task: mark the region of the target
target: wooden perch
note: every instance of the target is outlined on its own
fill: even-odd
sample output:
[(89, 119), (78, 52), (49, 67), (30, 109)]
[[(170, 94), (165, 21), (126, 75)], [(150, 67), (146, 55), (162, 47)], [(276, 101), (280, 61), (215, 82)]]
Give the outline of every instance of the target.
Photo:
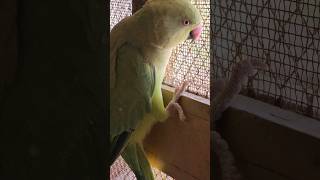
[[(152, 166), (156, 167), (175, 179), (180, 180), (210, 180), (210, 139), (209, 100), (187, 93), (186, 96), (182, 96), (180, 101), (182, 108), (183, 108), (187, 118), (185, 122), (181, 122), (177, 117), (171, 117), (166, 122), (158, 123), (147, 137), (144, 144), (149, 159)], [(169, 88), (164, 86), (163, 90), (164, 100), (166, 104), (171, 100), (172, 96), (173, 88)]]

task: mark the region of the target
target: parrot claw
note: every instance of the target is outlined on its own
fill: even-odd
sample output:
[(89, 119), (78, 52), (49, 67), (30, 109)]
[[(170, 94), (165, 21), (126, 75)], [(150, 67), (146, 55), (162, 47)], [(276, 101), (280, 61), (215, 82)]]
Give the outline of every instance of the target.
[(170, 115), (174, 114), (172, 108), (176, 109), (176, 110), (178, 113), (179, 118), (181, 121), (185, 121), (186, 119), (186, 117), (184, 113), (182, 108), (178, 102), (183, 92), (185, 91), (189, 84), (189, 81), (185, 81), (181, 86), (176, 88), (172, 99), (166, 108)]
[(182, 107), (181, 108), (180, 104), (176, 103), (173, 103), (173, 105), (177, 111), (178, 113), (179, 118), (181, 121), (185, 121), (186, 120), (186, 116), (184, 114)]
[(176, 87), (175, 90), (173, 97), (173, 98), (172, 100), (176, 102), (178, 101), (182, 94), (186, 89), (188, 86), (190, 82), (189, 81), (185, 81), (180, 87)]

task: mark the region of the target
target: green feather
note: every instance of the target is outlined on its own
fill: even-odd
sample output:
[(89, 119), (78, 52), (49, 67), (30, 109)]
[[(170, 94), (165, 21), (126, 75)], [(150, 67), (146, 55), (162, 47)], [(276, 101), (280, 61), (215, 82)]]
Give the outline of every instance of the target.
[[(117, 80), (113, 89), (112, 87), (110, 96), (111, 100), (110, 105), (110, 124), (111, 128), (110, 130), (112, 146), (113, 147), (120, 150), (123, 148), (115, 147), (117, 143), (124, 145), (123, 142), (113, 141), (116, 139), (123, 133), (131, 132), (137, 128), (137, 126), (145, 114), (151, 112), (151, 100), (155, 84), (155, 70), (152, 64), (146, 63), (138, 49), (127, 43), (119, 48), (116, 65)], [(112, 156), (116, 155), (120, 152), (118, 152)]]

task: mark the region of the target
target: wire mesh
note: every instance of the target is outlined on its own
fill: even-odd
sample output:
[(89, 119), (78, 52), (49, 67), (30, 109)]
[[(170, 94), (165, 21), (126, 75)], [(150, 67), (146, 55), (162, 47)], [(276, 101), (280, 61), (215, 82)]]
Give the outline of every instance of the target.
[(132, 0), (110, 0), (110, 31), (119, 21), (128, 16), (132, 15)]
[(213, 70), (214, 78), (229, 77), (231, 69), (234, 63), (244, 59), (255, 59), (260, 60), (266, 63), (268, 67), (267, 71), (256, 74), (248, 80), (242, 94), (288, 109), (320, 120), (320, 106), (319, 83), (320, 78), (319, 53), (319, 44), (320, 36), (319, 32), (320, 16), (320, 1), (313, 0), (213, 0), (212, 18), (212, 32)]
[(194, 94), (202, 96), (206, 98), (210, 98), (210, 0), (190, 0), (199, 10), (203, 20), (203, 31), (201, 35), (201, 39), (194, 43), (190, 43), (190, 41), (187, 41), (177, 47), (173, 52), (169, 63), (166, 70), (166, 75), (164, 81), (165, 84), (176, 87), (181, 83), (185, 81), (191, 81), (187, 90), (188, 91)]
[[(110, 180), (135, 180), (136, 178), (134, 174), (121, 156), (120, 156), (111, 167), (110, 172)], [(173, 178), (164, 173), (157, 169), (153, 168), (152, 169), (153, 173), (155, 178), (155, 180), (174, 180)]]

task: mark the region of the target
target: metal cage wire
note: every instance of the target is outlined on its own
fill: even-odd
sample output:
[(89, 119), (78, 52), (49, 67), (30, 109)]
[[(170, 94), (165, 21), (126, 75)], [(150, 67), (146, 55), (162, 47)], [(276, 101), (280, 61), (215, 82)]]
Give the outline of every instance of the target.
[(242, 93), (243, 94), (317, 119), (320, 119), (320, 103), (319, 86), (320, 80), (319, 51), (320, 33), (319, 35), (320, 13), (320, 1), (314, 0), (215, 0), (213, 4), (212, 17), (212, 32), (213, 70), (214, 78), (229, 77), (232, 65), (242, 59), (256, 59), (264, 62), (268, 65), (268, 70), (256, 74), (249, 79)]
[(114, 26), (121, 20), (126, 17), (132, 15), (132, 0), (111, 0), (110, 3), (110, 32)]
[[(133, 172), (126, 163), (122, 157), (119, 157), (111, 167), (110, 170), (110, 180), (135, 180), (136, 178)], [(155, 168), (152, 168), (152, 171), (156, 180), (174, 180), (173, 178), (166, 174)]]

